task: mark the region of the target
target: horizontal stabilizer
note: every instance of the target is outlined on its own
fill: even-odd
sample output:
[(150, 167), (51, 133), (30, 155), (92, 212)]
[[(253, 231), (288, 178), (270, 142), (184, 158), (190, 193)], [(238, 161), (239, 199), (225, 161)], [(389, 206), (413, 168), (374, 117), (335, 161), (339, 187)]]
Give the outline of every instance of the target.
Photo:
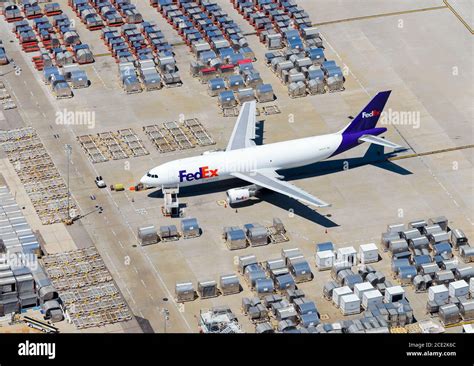
[(387, 140), (383, 138), (372, 135), (363, 135), (359, 138), (359, 142), (366, 142), (394, 149), (395, 150), (404, 149), (404, 147)]

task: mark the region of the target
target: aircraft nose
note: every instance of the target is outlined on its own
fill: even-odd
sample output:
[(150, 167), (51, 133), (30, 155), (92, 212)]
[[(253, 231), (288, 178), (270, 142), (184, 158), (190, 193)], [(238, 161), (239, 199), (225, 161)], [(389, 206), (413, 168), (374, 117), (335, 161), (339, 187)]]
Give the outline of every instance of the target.
[(147, 185), (151, 182), (149, 182), (149, 178), (145, 175), (140, 179), (140, 183), (146, 185)]

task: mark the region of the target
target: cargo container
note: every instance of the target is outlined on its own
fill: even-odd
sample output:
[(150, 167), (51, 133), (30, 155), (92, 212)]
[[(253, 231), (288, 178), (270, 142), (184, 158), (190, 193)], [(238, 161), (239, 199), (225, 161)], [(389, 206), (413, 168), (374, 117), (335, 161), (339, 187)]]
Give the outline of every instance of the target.
[(383, 305), (383, 297), (382, 293), (378, 290), (374, 289), (369, 291), (365, 291), (362, 296), (362, 305), (365, 310), (366, 310), (374, 306)]
[(426, 275), (435, 275), (436, 273), (440, 271), (440, 270), (439, 266), (435, 263), (424, 263), (426, 264), (421, 264), (421, 274)]
[(324, 243), (320, 243), (316, 244), (316, 252), (329, 251), (334, 251), (334, 244), (331, 242), (322, 242)]
[(317, 265), (319, 271), (331, 269), (334, 263), (335, 259), (335, 255), (332, 251), (326, 250), (324, 251), (318, 251), (316, 254), (316, 267)]
[(406, 240), (404, 239), (398, 239), (396, 240), (391, 240), (389, 243), (389, 250), (392, 254), (393, 255), (404, 252), (408, 251), (408, 245)]
[(275, 285), (276, 290), (281, 291), (283, 291), (294, 290), (296, 285), (295, 281), (291, 275), (289, 274), (283, 274), (278, 276), (274, 279)]
[(273, 333), (275, 332), (271, 324), (267, 322), (261, 322), (263, 323), (258, 323), (255, 328), (255, 332), (258, 334), (266, 334)]
[(141, 245), (142, 246), (144, 246), (154, 244), (158, 242), (159, 238), (155, 226), (151, 225), (150, 226), (142, 227), (138, 228), (138, 238)]
[(247, 247), (247, 239), (244, 231), (241, 229), (237, 227), (226, 227), (228, 228), (224, 228), (224, 238), (226, 241), (227, 248), (231, 250), (235, 250), (242, 249)]
[(225, 90), (225, 82), (223, 78), (217, 78), (209, 80), (208, 85), (208, 94), (213, 97), (218, 95), (222, 90)]
[(255, 255), (244, 255), (246, 256), (242, 256), (238, 257), (238, 266), (239, 272), (240, 274), (244, 274), (245, 268), (250, 265), (255, 264), (257, 264), (257, 259)]
[(448, 231), (448, 219), (444, 216), (437, 216), (439, 217), (434, 217), (429, 219), (428, 221), (430, 225), (439, 225), (442, 230), (444, 231)]
[(467, 282), (463, 280), (457, 280), (459, 281), (450, 282), (449, 285), (449, 296), (452, 297), (467, 297), (469, 294), (469, 286)]
[(254, 290), (257, 280), (262, 279), (266, 279), (266, 277), (265, 273), (261, 267), (257, 264), (251, 264), (245, 267), (245, 278), (249, 286)]
[(466, 281), (470, 280), (469, 279), (474, 277), (474, 267), (470, 266), (466, 266), (468, 267), (457, 268), (455, 271), (455, 278), (459, 280), (462, 279), (463, 279)]
[(462, 245), (458, 247), (459, 251), (459, 255), (463, 261), (465, 263), (469, 263), (474, 261), (474, 248), (469, 245)]
[(423, 219), (417, 219), (410, 222), (409, 221), (408, 227), (416, 229), (422, 234), (423, 232), (423, 228), (428, 225), (427, 221)]
[(432, 261), (432, 259), (430, 255), (417, 255), (412, 258), (412, 263), (417, 269), (417, 271), (421, 271), (423, 263), (424, 264), (430, 264)]
[(447, 284), (452, 281), (454, 281), (455, 277), (452, 271), (448, 270), (441, 270), (435, 273), (434, 280), (437, 284)]
[(181, 220), (181, 229), (184, 238), (192, 238), (197, 237), (201, 235), (201, 229), (196, 218), (187, 218)]
[(295, 98), (302, 97), (306, 96), (307, 92), (306, 84), (302, 81), (298, 82), (288, 84), (288, 93), (290, 97)]
[(443, 259), (447, 259), (452, 258), (453, 254), (451, 245), (447, 241), (443, 241), (437, 243), (433, 245), (433, 256), (437, 256), (440, 255)]
[(307, 328), (311, 327), (315, 327), (316, 325), (320, 324), (320, 320), (318, 314), (316, 313), (308, 313), (304, 314), (301, 314), (299, 317), (301, 326)]
[(336, 257), (338, 261), (338, 262), (342, 262), (349, 263), (353, 265), (357, 264), (357, 252), (355, 248), (351, 246), (349, 247), (345, 247), (337, 249), (336, 253)]
[(335, 280), (334, 282), (333, 280), (326, 283), (323, 288), (323, 295), (326, 300), (330, 300), (332, 299), (333, 291), (335, 288), (339, 287), (339, 285)]
[(405, 266), (409, 266), (410, 264), (409, 260), (407, 258), (404, 258), (400, 259), (392, 259), (391, 269), (394, 274), (397, 275), (399, 271), (400, 268)]
[(460, 313), (464, 321), (469, 321), (474, 319), (474, 299), (466, 299), (461, 301), (459, 305)]
[(340, 308), (343, 315), (348, 315), (359, 314), (361, 311), (361, 299), (354, 294), (348, 294), (340, 297)]
[(267, 245), (268, 243), (268, 233), (266, 228), (258, 224), (246, 224), (244, 226), (246, 230), (246, 234), (251, 246), (258, 246)]
[(416, 237), (409, 240), (408, 242), (409, 248), (414, 249), (412, 250), (418, 249), (420, 250), (425, 248), (429, 248), (429, 241), (427, 237), (423, 235), (423, 236)]
[(460, 246), (468, 244), (468, 240), (466, 236), (462, 230), (458, 229), (452, 229), (450, 233), (450, 242), (453, 248), (456, 249)]
[(439, 317), (443, 325), (449, 325), (458, 323), (460, 320), (460, 313), (459, 309), (456, 305), (452, 304), (445, 304), (447, 305), (440, 306), (439, 309)]
[(428, 293), (428, 297), (429, 301), (432, 301), (441, 304), (441, 303), (445, 303), (448, 301), (449, 297), (449, 292), (448, 288), (444, 285), (437, 285), (429, 288)]
[(301, 258), (296, 258), (294, 259), (290, 259), (288, 265), (291, 274), (295, 280), (296, 283), (306, 282), (307, 281), (311, 281), (313, 277), (309, 264), (305, 259)]
[(384, 299), (386, 303), (390, 303), (397, 302), (404, 299), (405, 297), (405, 293), (404, 289), (400, 286), (393, 286), (391, 287), (387, 287), (385, 291), (385, 294)]
[(367, 282), (362, 282), (364, 283), (358, 283), (354, 285), (354, 294), (360, 299), (364, 298), (363, 297), (363, 293), (369, 291), (374, 290), (374, 288), (371, 284)]
[(179, 303), (183, 302), (192, 301), (195, 299), (195, 291), (192, 282), (182, 282), (180, 283), (176, 283), (175, 287), (175, 291), (176, 301)]
[(417, 270), (415, 266), (414, 266), (408, 265), (410, 266), (404, 266), (400, 267), (398, 273), (397, 277), (401, 285), (402, 284), (410, 284), (417, 275)]
[(217, 285), (216, 281), (212, 280), (207, 280), (205, 281), (200, 281), (198, 282), (197, 291), (199, 295), (202, 299), (210, 298), (218, 296)]
[(395, 223), (393, 224), (388, 224), (387, 227), (387, 233), (390, 233), (400, 235), (405, 229), (405, 224), (401, 223)]
[(220, 280), (219, 283), (221, 292), (223, 296), (239, 293), (241, 289), (240, 283), (238, 277), (234, 274), (226, 274), (228, 275), (224, 275), (220, 276)]
[(269, 84), (262, 84), (257, 86), (255, 91), (256, 97), (257, 100), (261, 103), (270, 102), (274, 100), (275, 98), (272, 86)]
[(278, 309), (277, 310), (275, 315), (277, 320), (280, 321), (285, 320), (289, 320), (296, 324), (298, 316), (298, 315), (295, 309), (292, 305), (289, 306), (284, 308)]
[(54, 80), (51, 81), (51, 87), (53, 92), (57, 99), (70, 98), (73, 96), (72, 90), (71, 89), (69, 85), (66, 81), (63, 76), (59, 75), (54, 77)]
[(378, 262), (379, 258), (378, 250), (377, 246), (373, 243), (368, 243), (370, 244), (364, 244), (360, 245), (359, 250), (359, 259), (361, 264), (365, 264)]
[(231, 90), (227, 90), (229, 91), (224, 91), (219, 94), (218, 97), (218, 105), (222, 108), (232, 108), (236, 106), (237, 105), (237, 101), (235, 97), (234, 92)]
[[(254, 290), (259, 297), (263, 297), (269, 294), (272, 294), (275, 290), (273, 281), (271, 279), (267, 278), (266, 278), (263, 273), (263, 278), (260, 273), (258, 277), (258, 278), (251, 279), (249, 282), (252, 281)], [(286, 286), (287, 282), (286, 281), (282, 281), (282, 286)], [(257, 272), (252, 272), (255, 273)]]
[(408, 230), (406, 230), (401, 233), (401, 237), (407, 241), (414, 238), (420, 237), (421, 235), (418, 229), (414, 228)]
[(428, 236), (430, 234), (443, 232), (443, 229), (437, 224), (431, 224), (427, 226), (424, 226), (423, 229), (423, 234)]
[(343, 286), (343, 287), (334, 288), (333, 291), (332, 296), (332, 300), (335, 306), (338, 307), (340, 306), (340, 301), (341, 297), (345, 295), (352, 294), (352, 290), (347, 286)]

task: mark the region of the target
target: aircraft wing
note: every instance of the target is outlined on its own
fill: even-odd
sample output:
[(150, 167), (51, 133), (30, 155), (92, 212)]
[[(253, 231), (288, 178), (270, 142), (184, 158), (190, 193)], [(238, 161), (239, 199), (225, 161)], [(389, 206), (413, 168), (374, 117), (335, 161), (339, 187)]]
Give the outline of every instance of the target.
[(245, 102), (242, 106), (231, 136), (227, 146), (226, 151), (234, 150), (248, 147), (255, 146), (254, 138), (255, 140), (256, 116), (256, 104), (255, 100), (250, 102)]
[(248, 182), (295, 199), (304, 203), (318, 207), (328, 207), (331, 205), (314, 196), (288, 182), (279, 179), (280, 176), (272, 169), (263, 169), (246, 173), (238, 172), (231, 174), (235, 177)]
[(380, 137), (368, 134), (366, 135), (362, 135), (359, 139), (359, 141), (362, 141), (382, 146), (390, 148), (397, 150), (404, 149), (404, 147), (385, 139)]

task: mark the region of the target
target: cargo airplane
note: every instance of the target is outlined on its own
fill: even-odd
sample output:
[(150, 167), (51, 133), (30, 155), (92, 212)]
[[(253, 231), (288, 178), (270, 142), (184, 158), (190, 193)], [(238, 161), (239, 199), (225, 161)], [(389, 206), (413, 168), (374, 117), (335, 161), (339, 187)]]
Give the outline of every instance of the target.
[(377, 94), (369, 103), (346, 127), (335, 133), (256, 146), (256, 101), (244, 103), (225, 151), (213, 151), (197, 156), (170, 161), (154, 168), (141, 178), (141, 183), (148, 187), (173, 187), (196, 185), (228, 179), (237, 178), (250, 184), (244, 187), (231, 189), (226, 192), (228, 204), (235, 204), (248, 200), (262, 187), (316, 207), (326, 207), (331, 205), (286, 181), (278, 174), (279, 170), (299, 167), (319, 162), (349, 150), (364, 142), (379, 145), (397, 150), (404, 147), (377, 136), (387, 131), (386, 127), (375, 127), (391, 92), (386, 90)]

